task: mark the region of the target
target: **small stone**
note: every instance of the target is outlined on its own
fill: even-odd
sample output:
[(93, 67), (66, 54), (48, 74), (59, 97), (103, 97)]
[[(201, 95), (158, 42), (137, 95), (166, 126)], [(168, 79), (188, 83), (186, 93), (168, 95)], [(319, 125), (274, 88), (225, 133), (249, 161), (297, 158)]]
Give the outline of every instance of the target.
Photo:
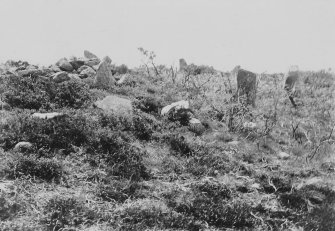
[(88, 67), (80, 71), (79, 74), (80, 72), (79, 76), (81, 79), (88, 78), (92, 78), (96, 75), (96, 71), (92, 68), (88, 66), (85, 67)]
[(54, 74), (52, 78), (54, 82), (59, 83), (70, 80), (71, 79), (68, 73), (63, 71), (64, 72), (59, 72)]
[(33, 144), (29, 142), (22, 141), (22, 142), (17, 143), (14, 148), (14, 151), (25, 152), (31, 150), (32, 150), (33, 146)]
[(117, 85), (120, 85), (124, 83), (127, 79), (128, 77), (129, 79), (129, 74), (125, 74), (123, 75), (122, 75), (120, 79), (117, 81)]
[(235, 141), (228, 142), (227, 144), (231, 145), (235, 145), (235, 146), (239, 145), (240, 142), (235, 140)]
[(61, 69), (56, 65), (52, 65), (48, 68), (52, 71), (55, 72), (61, 72)]
[(280, 152), (277, 154), (279, 159), (281, 159), (285, 160), (290, 158), (290, 155), (288, 153), (284, 152)]
[(244, 128), (247, 129), (253, 129), (257, 127), (257, 124), (253, 122), (245, 122), (243, 125)]
[(189, 109), (189, 102), (184, 100), (180, 101), (179, 101), (166, 106), (161, 110), (161, 114), (162, 116), (166, 115), (173, 109), (179, 110), (180, 109)]
[(74, 68), (73, 67), (70, 63), (66, 58), (63, 58), (59, 60), (56, 64), (61, 70), (69, 72), (73, 71)]
[(51, 112), (53, 113), (36, 113), (32, 114), (32, 117), (36, 118), (45, 119), (51, 119), (59, 117), (63, 117), (64, 115), (64, 114), (56, 112)]

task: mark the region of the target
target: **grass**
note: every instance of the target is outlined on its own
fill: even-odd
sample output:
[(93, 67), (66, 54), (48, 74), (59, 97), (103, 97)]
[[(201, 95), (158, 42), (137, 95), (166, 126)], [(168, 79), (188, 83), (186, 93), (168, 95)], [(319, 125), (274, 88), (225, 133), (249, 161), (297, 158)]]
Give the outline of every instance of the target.
[[(295, 97), (300, 106), (293, 108), (280, 84), (284, 75), (262, 75), (258, 87), (256, 107), (249, 107), (236, 100), (236, 81), (227, 73), (218, 73), (206, 66), (190, 66), (189, 75), (170, 76), (168, 69), (159, 68), (160, 76), (155, 76), (151, 69), (149, 77), (146, 69), (131, 70), (124, 66), (114, 67), (115, 73), (129, 73), (127, 81), (120, 86), (107, 86), (105, 90), (96, 89), (89, 81), (72, 81), (56, 84), (48, 80), (47, 75), (21, 78), (5, 74), (0, 76), (1, 99), (11, 105), (12, 110), (0, 110), (0, 230), (7, 230), (327, 230), (332, 230), (334, 226), (334, 153), (334, 104), (334, 74), (323, 71), (315, 72), (300, 72), (301, 77)], [(132, 100), (134, 110), (132, 115), (122, 115), (105, 112), (91, 106), (93, 102), (110, 94), (123, 95)], [(189, 100), (192, 110), (175, 111), (166, 117), (160, 116), (160, 111), (164, 106), (180, 100)], [(64, 117), (48, 120), (32, 118), (34, 112), (62, 112)], [(28, 152), (20, 152), (13, 149), (16, 144), (22, 141), (32, 142), (33, 148)], [(188, 124), (191, 113), (203, 123), (199, 132)], [(276, 154), (281, 151), (287, 152), (291, 156), (285, 160), (279, 159)], [(247, 122), (257, 123), (256, 129), (249, 129), (242, 126)], [(304, 139), (297, 137), (298, 132), (307, 135)]]

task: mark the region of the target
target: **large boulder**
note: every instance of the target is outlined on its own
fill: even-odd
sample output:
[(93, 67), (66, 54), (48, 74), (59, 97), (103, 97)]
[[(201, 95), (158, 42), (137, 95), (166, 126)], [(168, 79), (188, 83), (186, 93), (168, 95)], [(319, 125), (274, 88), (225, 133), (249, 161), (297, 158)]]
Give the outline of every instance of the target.
[(52, 79), (54, 82), (59, 83), (66, 81), (69, 81), (71, 78), (67, 72), (63, 71), (61, 72), (60, 72), (53, 74)]
[(237, 80), (238, 96), (245, 96), (246, 98), (246, 103), (255, 107), (256, 98), (257, 84), (257, 76), (255, 73), (242, 69), (238, 66), (235, 71), (236, 76)]
[(108, 112), (112, 112), (116, 114), (123, 115), (127, 115), (132, 114), (133, 110), (132, 103), (130, 100), (113, 95), (111, 95), (106, 97), (102, 100), (97, 101), (93, 104), (97, 107), (103, 110)]
[(63, 58), (59, 60), (56, 64), (61, 70), (69, 72), (73, 71), (74, 68), (73, 67), (70, 63), (66, 58)]
[(108, 62), (104, 61), (102, 61), (99, 65), (96, 73), (95, 84), (96, 87), (99, 88), (107, 88), (109, 85), (114, 83), (115, 81), (110, 69), (109, 66)]

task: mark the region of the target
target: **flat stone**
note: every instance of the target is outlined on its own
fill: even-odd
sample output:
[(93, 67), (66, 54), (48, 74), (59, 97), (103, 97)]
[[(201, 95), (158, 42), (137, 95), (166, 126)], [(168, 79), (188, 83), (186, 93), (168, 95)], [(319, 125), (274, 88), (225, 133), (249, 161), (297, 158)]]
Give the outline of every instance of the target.
[(29, 142), (22, 141), (22, 142), (17, 143), (14, 148), (14, 151), (24, 152), (25, 151), (31, 150), (33, 148), (33, 144)]
[(32, 117), (36, 118), (45, 119), (52, 119), (58, 117), (64, 116), (64, 114), (56, 112), (51, 112), (53, 113), (36, 113), (32, 114)]
[(189, 102), (184, 100), (180, 101), (179, 101), (166, 106), (161, 110), (161, 114), (162, 116), (166, 115), (173, 109), (179, 110), (180, 109), (189, 109)]
[(93, 104), (97, 107), (103, 110), (108, 112), (112, 112), (121, 115), (127, 115), (132, 114), (133, 109), (132, 104), (130, 100), (113, 95), (112, 95), (105, 97), (103, 100), (97, 101)]
[(279, 159), (281, 159), (285, 160), (290, 158), (290, 155), (288, 153), (284, 152), (279, 152), (277, 155)]

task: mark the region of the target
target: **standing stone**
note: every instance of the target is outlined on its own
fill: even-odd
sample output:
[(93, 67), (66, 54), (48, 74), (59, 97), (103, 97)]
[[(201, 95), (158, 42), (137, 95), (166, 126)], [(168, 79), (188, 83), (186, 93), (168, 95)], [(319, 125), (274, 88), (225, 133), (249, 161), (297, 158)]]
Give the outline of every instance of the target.
[(179, 61), (179, 67), (180, 65), (179, 70), (180, 71), (184, 71), (187, 67), (188, 66), (185, 60), (186, 59), (181, 58)]
[(238, 95), (241, 96), (245, 95), (246, 97), (246, 103), (255, 107), (256, 96), (257, 86), (257, 77), (255, 73), (245, 70), (241, 69), (237, 66), (237, 79)]
[(299, 74), (298, 67), (296, 66), (292, 66), (294, 67), (291, 67), (287, 75), (286, 81), (285, 82), (285, 86), (284, 88), (288, 94), (288, 96), (291, 102), (294, 107), (297, 107), (296, 103), (294, 100), (293, 96), (295, 91), (295, 87), (297, 82), (299, 78)]
[(97, 70), (95, 82), (95, 86), (98, 88), (107, 88), (110, 84), (114, 83), (114, 79), (111, 72), (109, 68), (109, 64), (105, 61), (102, 61), (99, 65)]
[(70, 72), (73, 71), (74, 68), (73, 67), (70, 63), (66, 58), (63, 58), (59, 60), (56, 64), (61, 70)]
[(112, 62), (112, 59), (108, 56), (106, 56), (101, 60), (107, 62), (109, 64), (113, 63)]

